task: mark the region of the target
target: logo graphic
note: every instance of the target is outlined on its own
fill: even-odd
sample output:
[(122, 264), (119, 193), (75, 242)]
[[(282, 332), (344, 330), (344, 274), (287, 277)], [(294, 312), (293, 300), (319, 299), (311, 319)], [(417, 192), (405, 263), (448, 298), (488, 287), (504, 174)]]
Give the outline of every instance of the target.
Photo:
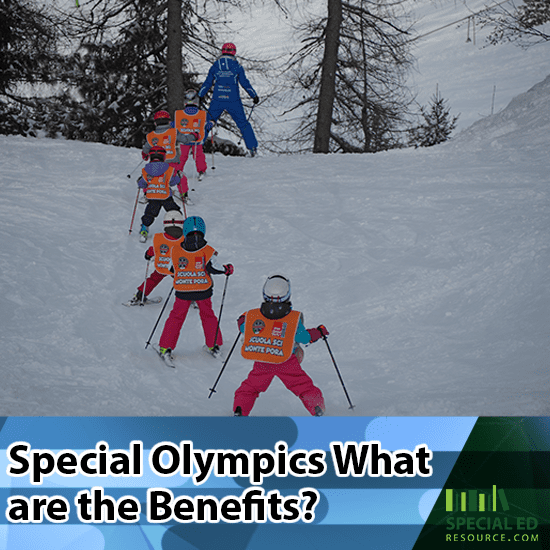
[(163, 244), (160, 245), (160, 252), (163, 256), (164, 255), (168, 254), (169, 250), (169, 246), (163, 243)]
[(258, 334), (262, 331), (263, 331), (265, 327), (265, 323), (261, 320), (257, 320), (253, 322), (252, 330), (254, 334)]
[(152, 142), (153, 146), (154, 146), (158, 145), (159, 141), (158, 138), (154, 137), (153, 139), (152, 137)]
[[(530, 503), (520, 496), (520, 503), (516, 502), (511, 506), (503, 489), (499, 489), (493, 484), (492, 489), (482, 490), (461, 490), (445, 489), (445, 511), (448, 515), (445, 519), (445, 542), (538, 542), (538, 533), (532, 532), (538, 528), (538, 518), (528, 513)], [(514, 502), (518, 494), (514, 491)]]
[[(496, 485), (493, 485), (492, 492), (487, 493), (476, 490), (458, 491), (451, 489), (446, 489), (446, 512), (486, 512), (509, 511), (509, 504), (503, 489), (497, 489)], [(498, 509), (497, 504), (498, 500), (500, 503), (500, 510)]]
[(196, 270), (200, 270), (204, 269), (204, 257), (199, 257), (201, 258), (195, 258), (195, 268)]
[(180, 269), (184, 269), (187, 267), (188, 263), (188, 262), (187, 258), (183, 257), (180, 257), (178, 260), (178, 268)]
[(284, 338), (286, 332), (287, 324), (286, 322), (275, 322), (273, 326), (272, 331), (272, 335), (279, 338)]

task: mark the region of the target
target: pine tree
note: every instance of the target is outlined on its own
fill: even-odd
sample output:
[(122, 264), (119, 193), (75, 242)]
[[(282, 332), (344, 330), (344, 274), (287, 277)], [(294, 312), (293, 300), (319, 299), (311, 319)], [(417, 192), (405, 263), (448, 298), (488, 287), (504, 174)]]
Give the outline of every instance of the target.
[(24, 0), (1, 0), (0, 5), (0, 134), (34, 135), (35, 111), (40, 108), (46, 99), (44, 94), (39, 98), (28, 92), (34, 87), (40, 87), (43, 93), (45, 86), (56, 83), (58, 68), (63, 59), (62, 55), (58, 53), (60, 34), (55, 14), (51, 13), (47, 4), (42, 5)]
[[(61, 131), (65, 138), (87, 141), (93, 141), (132, 147), (141, 147), (148, 131), (152, 129), (152, 116), (155, 111), (167, 108), (167, 16), (165, 7), (145, 0), (130, 0), (120, 7), (120, 14), (106, 3), (97, 2), (92, 11), (81, 10), (77, 13), (81, 18), (72, 25), (73, 32), (80, 43), (74, 55), (70, 73), (71, 86), (58, 101), (67, 108)], [(183, 85), (191, 88), (193, 81), (183, 66), (180, 70)], [(49, 124), (58, 125), (54, 116)]]
[(447, 141), (452, 132), (455, 128), (459, 115), (451, 117), (450, 112), (447, 102), (441, 95), (437, 87), (436, 92), (432, 97), (428, 107), (420, 106), (420, 114), (423, 120), (419, 125), (409, 130), (409, 145), (416, 147), (429, 147)]

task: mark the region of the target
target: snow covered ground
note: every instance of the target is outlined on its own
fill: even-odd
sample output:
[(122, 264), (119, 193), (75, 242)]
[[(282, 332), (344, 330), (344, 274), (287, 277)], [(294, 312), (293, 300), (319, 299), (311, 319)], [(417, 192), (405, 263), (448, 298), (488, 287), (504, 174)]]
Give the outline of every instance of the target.
[[(218, 157), (202, 182), (193, 182), (192, 165), (186, 166), (197, 201), (187, 212), (205, 218), (209, 243), (219, 251), (221, 263), (233, 262), (236, 273), (229, 278), (221, 323), (227, 353), (237, 335), (236, 318), (247, 309), (259, 306), (265, 276), (280, 271), (292, 279), (294, 308), (304, 312), (307, 328), (323, 323), (330, 330), (329, 343), (355, 408), (351, 412), (324, 342), (307, 347), (303, 366), (324, 393), (330, 415), (549, 415), (550, 207), (549, 198), (550, 82), (550, 78), (520, 96), (498, 115), (481, 120), (449, 143), (429, 149), (409, 149), (371, 155), (332, 155), (266, 156), (253, 159)], [(0, 252), (1, 415), (231, 415), (233, 393), (252, 366), (234, 352), (212, 398), (207, 397), (223, 363), (202, 354), (203, 337), (197, 312), (191, 311), (178, 342), (179, 365), (175, 371), (166, 367), (146, 344), (162, 306), (122, 307), (145, 275), (144, 245), (137, 241), (138, 218), (129, 236), (137, 172), (126, 178), (140, 160), (139, 151), (97, 144), (0, 136), (0, 216), (3, 222), (3, 245)], [(254, 407), (253, 415), (307, 415), (300, 402), (276, 380)], [(217, 277), (213, 305), (219, 313), (224, 277)], [(166, 279), (153, 294), (169, 295), (170, 283)], [(156, 342), (162, 329), (162, 321), (152, 341)], [(161, 230), (161, 216), (152, 229)]]

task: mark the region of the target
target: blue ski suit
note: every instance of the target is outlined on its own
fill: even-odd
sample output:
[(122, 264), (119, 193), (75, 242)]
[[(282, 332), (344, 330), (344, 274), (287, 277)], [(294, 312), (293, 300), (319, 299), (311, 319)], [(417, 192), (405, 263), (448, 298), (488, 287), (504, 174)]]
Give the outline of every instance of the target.
[(248, 121), (240, 98), (239, 83), (252, 99), (258, 96), (248, 80), (242, 67), (233, 55), (222, 55), (211, 67), (205, 80), (198, 93), (200, 98), (204, 97), (214, 84), (214, 89), (207, 115), (207, 120), (217, 121), (223, 112), (227, 111), (231, 116), (241, 132), (247, 148), (253, 150), (257, 148), (258, 143), (251, 125)]

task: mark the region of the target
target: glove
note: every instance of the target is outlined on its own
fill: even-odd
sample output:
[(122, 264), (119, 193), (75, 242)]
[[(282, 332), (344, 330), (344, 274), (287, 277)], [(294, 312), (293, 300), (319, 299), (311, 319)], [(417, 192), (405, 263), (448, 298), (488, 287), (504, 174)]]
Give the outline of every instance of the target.
[(240, 330), (245, 321), (245, 314), (243, 314), (238, 318), (237, 322), (239, 330)]
[(329, 333), (327, 329), (322, 325), (321, 325), (316, 328), (310, 329), (307, 330), (309, 334), (311, 339), (311, 343), (318, 341), (320, 339), (325, 337), (329, 335)]
[(234, 272), (234, 268), (231, 263), (223, 266), (225, 275), (228, 276), (232, 275)]
[(150, 156), (146, 153), (142, 151), (141, 156), (142, 154), (142, 159), (145, 161), (147, 161), (149, 157)]
[(144, 256), (147, 261), (149, 261), (154, 255), (154, 250), (153, 246), (150, 246), (148, 250), (146, 251)]
[(259, 103), (259, 98), (260, 97), (256, 96), (253, 98), (253, 102), (255, 105)]

